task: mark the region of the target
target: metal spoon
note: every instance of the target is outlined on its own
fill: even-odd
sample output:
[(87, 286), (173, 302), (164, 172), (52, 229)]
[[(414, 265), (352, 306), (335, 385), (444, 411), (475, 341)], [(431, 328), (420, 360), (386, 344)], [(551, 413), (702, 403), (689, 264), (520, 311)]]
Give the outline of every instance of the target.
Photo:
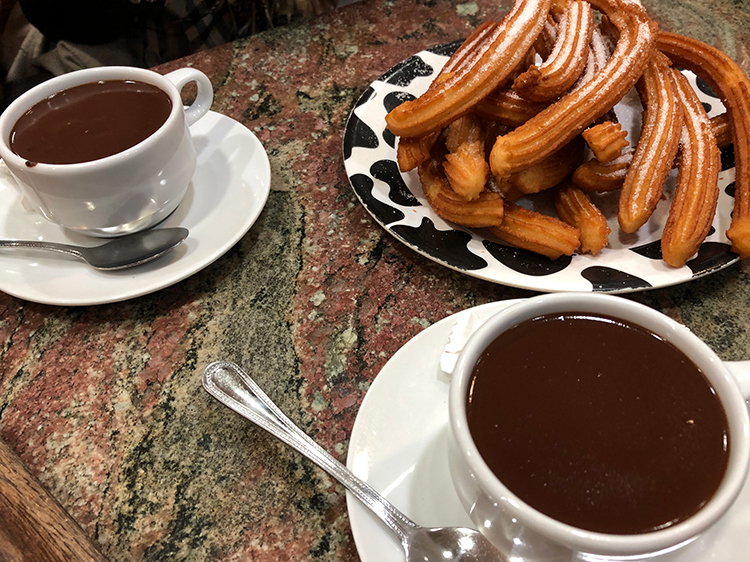
[(251, 378), (232, 362), (221, 361), (210, 364), (203, 374), (203, 387), (214, 397), (223, 404), (264, 429), (311, 460), (342, 484), (386, 523), (389, 528), (397, 535), (404, 549), (407, 562), (443, 562), (450, 561), (473, 562), (508, 562), (508, 558), (495, 549), (484, 536), (474, 529), (450, 527), (438, 528), (427, 528), (419, 526), (408, 518), (365, 482), (357, 477), (304, 433), (284, 415)]
[(189, 232), (186, 228), (176, 227), (141, 231), (136, 233), (111, 239), (102, 245), (91, 247), (84, 247), (52, 242), (15, 240), (0, 240), (0, 248), (28, 248), (54, 251), (75, 256), (82, 259), (95, 268), (101, 270), (115, 270), (128, 268), (146, 263), (162, 255), (179, 244), (188, 236)]

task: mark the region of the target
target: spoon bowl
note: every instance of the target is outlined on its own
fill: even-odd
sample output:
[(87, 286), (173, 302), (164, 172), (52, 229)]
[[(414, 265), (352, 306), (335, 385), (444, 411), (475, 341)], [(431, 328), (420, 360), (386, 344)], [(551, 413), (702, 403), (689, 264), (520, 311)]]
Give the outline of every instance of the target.
[(90, 247), (77, 246), (53, 242), (17, 240), (0, 240), (0, 248), (26, 248), (53, 251), (75, 256), (85, 261), (94, 268), (105, 271), (124, 269), (143, 264), (158, 258), (178, 245), (188, 236), (189, 232), (186, 228), (175, 227), (146, 230), (124, 236), (114, 238), (101, 245)]
[(223, 404), (267, 431), (311, 460), (343, 485), (378, 516), (398, 537), (404, 550), (406, 562), (508, 562), (508, 558), (501, 553), (479, 532), (469, 528), (447, 527), (428, 528), (419, 526), (396, 508), (391, 503), (322, 448), (288, 419), (260, 388), (254, 380), (233, 363), (225, 361), (209, 364), (203, 375), (203, 385), (207, 392)]

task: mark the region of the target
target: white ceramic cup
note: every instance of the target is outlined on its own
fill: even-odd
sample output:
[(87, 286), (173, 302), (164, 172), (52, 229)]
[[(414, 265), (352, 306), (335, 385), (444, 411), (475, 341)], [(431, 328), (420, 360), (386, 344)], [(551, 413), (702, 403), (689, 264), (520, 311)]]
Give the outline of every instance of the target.
[[(449, 438), (449, 463), (454, 486), (463, 505), (477, 527), (498, 548), (512, 559), (554, 561), (657, 558), (661, 560), (682, 554), (682, 549), (716, 523), (734, 502), (744, 483), (750, 461), (750, 423), (745, 399), (750, 397), (750, 361), (722, 362), (710, 348), (685, 327), (649, 307), (618, 297), (588, 293), (557, 293), (530, 298), (501, 311), (489, 319), (469, 338), (458, 359), (451, 382), (449, 404), (450, 427)], [(518, 323), (541, 315), (562, 312), (584, 312), (612, 316), (642, 326), (676, 346), (700, 368), (715, 390), (726, 413), (729, 427), (730, 451), (727, 470), (718, 490), (710, 501), (691, 518), (667, 528), (648, 533), (625, 535), (599, 533), (576, 528), (556, 520), (534, 509), (513, 494), (494, 474), (480, 456), (467, 427), (466, 398), (473, 368), (480, 354), (497, 336)]]
[[(198, 69), (182, 68), (164, 76), (142, 68), (109, 66), (80, 70), (53, 78), (33, 88), (14, 101), (0, 116), (0, 154), (22, 191), (25, 206), (30, 206), (52, 222), (80, 233), (102, 237), (118, 236), (149, 228), (164, 219), (178, 206), (187, 190), (196, 166), (196, 151), (188, 128), (207, 113), (214, 98), (210, 80)], [(155, 85), (168, 94), (173, 106), (165, 123), (153, 134), (133, 147), (111, 156), (87, 162), (71, 164), (55, 164), (39, 163), (31, 167), (9, 147), (10, 134), (18, 118), (37, 103), (58, 92), (83, 84), (104, 80), (135, 80)], [(189, 107), (184, 108), (180, 92), (189, 81), (197, 83), (197, 97)]]

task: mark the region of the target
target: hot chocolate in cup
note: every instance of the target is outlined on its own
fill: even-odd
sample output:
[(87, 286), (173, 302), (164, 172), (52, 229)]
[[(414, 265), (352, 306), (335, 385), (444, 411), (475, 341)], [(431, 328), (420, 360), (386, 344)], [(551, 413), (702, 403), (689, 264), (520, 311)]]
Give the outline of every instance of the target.
[(742, 490), (750, 462), (750, 423), (746, 401), (750, 394), (750, 362), (722, 362), (710, 348), (685, 327), (649, 307), (618, 297), (586, 293), (558, 293), (531, 298), (506, 308), (485, 322), (467, 341), (454, 369), (449, 398), (449, 464), (456, 493), (478, 529), (511, 559), (555, 561), (621, 559), (670, 559), (684, 554), (683, 550), (722, 518)]
[[(0, 116), (0, 155), (23, 193), (24, 205), (37, 211), (51, 222), (80, 233), (101, 237), (120, 236), (148, 228), (165, 219), (182, 202), (196, 167), (196, 153), (189, 127), (207, 113), (214, 97), (210, 80), (198, 69), (182, 68), (164, 76), (146, 69), (110, 66), (80, 70), (50, 79), (20, 96)], [(189, 82), (197, 83), (197, 95), (190, 107), (182, 107), (181, 90)]]

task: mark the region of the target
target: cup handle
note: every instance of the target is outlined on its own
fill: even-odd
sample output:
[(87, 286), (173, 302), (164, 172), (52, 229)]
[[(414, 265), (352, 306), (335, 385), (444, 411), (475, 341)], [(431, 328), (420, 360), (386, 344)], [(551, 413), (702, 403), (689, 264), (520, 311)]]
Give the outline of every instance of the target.
[(729, 372), (732, 374), (739, 387), (742, 394), (746, 400), (750, 400), (750, 361), (725, 361), (724, 364)]
[(209, 78), (202, 71), (192, 68), (181, 68), (165, 75), (165, 78), (173, 82), (179, 92), (189, 82), (195, 81), (197, 85), (197, 95), (195, 101), (185, 109), (185, 114), (187, 122), (189, 126), (195, 123), (207, 113), (211, 106), (213, 99), (213, 89)]

